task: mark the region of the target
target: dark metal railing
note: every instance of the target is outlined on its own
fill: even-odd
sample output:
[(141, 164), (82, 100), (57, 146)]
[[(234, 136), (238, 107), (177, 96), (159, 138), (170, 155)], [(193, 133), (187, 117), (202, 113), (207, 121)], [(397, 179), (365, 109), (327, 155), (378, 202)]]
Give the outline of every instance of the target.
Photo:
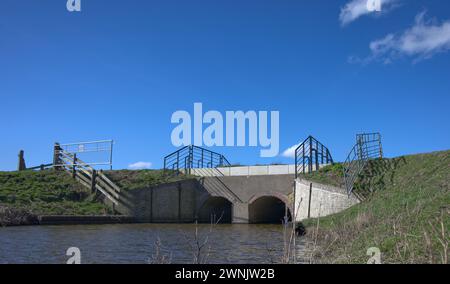
[(198, 146), (190, 145), (182, 148), (168, 155), (164, 159), (164, 170), (171, 170), (177, 172), (184, 170), (185, 174), (189, 172), (189, 169), (196, 168), (209, 168), (226, 167), (231, 165), (227, 159), (223, 155), (206, 149)]
[(345, 187), (349, 196), (353, 190), (354, 184), (359, 175), (367, 164), (369, 160), (383, 157), (381, 138), (381, 133), (364, 133), (362, 134), (356, 134), (356, 143), (348, 155), (343, 165)]
[(333, 160), (329, 149), (312, 136), (309, 136), (296, 148), (295, 153), (295, 159), (296, 179), (299, 174), (304, 174), (307, 172), (311, 172), (319, 170), (320, 166), (321, 165), (333, 163)]

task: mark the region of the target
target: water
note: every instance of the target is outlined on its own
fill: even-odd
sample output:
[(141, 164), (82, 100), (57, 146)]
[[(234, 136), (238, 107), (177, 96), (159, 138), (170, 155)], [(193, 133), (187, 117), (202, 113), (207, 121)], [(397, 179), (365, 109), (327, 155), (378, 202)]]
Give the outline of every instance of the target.
[[(159, 247), (161, 252), (172, 263), (193, 263), (194, 243), (196, 226), (192, 224), (120, 224), (118, 225), (88, 225), (66, 226), (31, 226), (0, 228), (0, 263), (65, 263), (69, 257), (65, 254), (69, 247), (78, 247), (81, 252), (81, 263), (149, 263), (156, 257), (156, 248)], [(206, 263), (247, 263), (251, 264), (279, 262), (283, 253), (284, 241), (282, 225), (253, 225), (223, 224), (214, 226), (211, 230), (211, 225), (198, 225), (198, 238), (201, 243), (207, 241), (201, 256), (206, 258)], [(297, 256), (301, 259), (304, 246), (302, 239), (297, 238), (296, 245)], [(161, 245), (157, 245), (159, 238)]]

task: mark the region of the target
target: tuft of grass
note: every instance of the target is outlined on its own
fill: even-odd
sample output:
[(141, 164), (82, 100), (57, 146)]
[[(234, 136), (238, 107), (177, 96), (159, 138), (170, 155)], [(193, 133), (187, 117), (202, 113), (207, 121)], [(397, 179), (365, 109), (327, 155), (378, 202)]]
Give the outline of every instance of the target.
[(383, 263), (448, 263), (448, 251), (450, 223), (450, 151), (439, 152), (372, 161), (363, 172), (356, 185), (356, 190), (365, 194), (366, 198), (363, 202), (337, 214), (317, 219), (304, 220), (303, 225), (307, 228), (307, 237), (314, 239), (320, 249), (313, 252), (313, 258), (314, 262), (339, 263), (365, 263), (369, 258), (366, 251), (371, 247), (376, 247), (380, 249)]

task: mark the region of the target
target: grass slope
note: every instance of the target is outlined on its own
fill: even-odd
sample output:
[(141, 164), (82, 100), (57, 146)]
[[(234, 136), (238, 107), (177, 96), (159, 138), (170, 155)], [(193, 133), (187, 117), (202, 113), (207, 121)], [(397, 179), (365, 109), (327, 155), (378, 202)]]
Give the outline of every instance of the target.
[(176, 181), (185, 179), (192, 178), (192, 176), (184, 175), (176, 175), (166, 172), (165, 174), (163, 170), (117, 170), (113, 171), (105, 171), (104, 173), (115, 183), (123, 190), (129, 190), (147, 188), (156, 186), (162, 184)]
[(0, 172), (0, 206), (17, 210), (25, 210), (30, 213), (36, 215), (101, 215), (107, 213), (107, 207), (101, 203), (94, 201), (94, 197), (90, 191), (71, 178), (67, 173), (50, 170), (36, 172), (32, 171), (12, 172)]
[(344, 187), (343, 172), (343, 165), (340, 163), (336, 163), (332, 165), (328, 165), (322, 168), (318, 171), (313, 172), (304, 174), (300, 174), (300, 178), (303, 178), (317, 183), (326, 184), (339, 187)]
[(448, 263), (449, 248), (450, 210), (450, 151), (439, 152), (372, 161), (366, 169), (356, 185), (356, 190), (366, 196), (365, 201), (340, 213), (318, 219), (309, 219), (304, 222), (308, 238), (318, 245), (312, 245), (313, 261), (331, 263), (366, 263), (369, 258), (366, 251), (371, 247), (376, 247), (380, 249), (383, 263)]

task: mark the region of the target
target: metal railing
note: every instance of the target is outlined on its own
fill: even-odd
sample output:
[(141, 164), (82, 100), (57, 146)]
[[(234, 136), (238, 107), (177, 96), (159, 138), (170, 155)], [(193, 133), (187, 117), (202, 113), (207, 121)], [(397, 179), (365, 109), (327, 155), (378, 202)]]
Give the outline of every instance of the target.
[(295, 153), (295, 173), (297, 178), (299, 174), (304, 174), (307, 172), (311, 172), (319, 170), (320, 166), (321, 165), (333, 163), (333, 160), (329, 149), (312, 136), (309, 136), (296, 148)]
[(184, 171), (185, 173), (189, 173), (189, 170), (193, 168), (212, 168), (232, 166), (231, 165), (224, 155), (203, 148), (198, 146), (190, 145), (182, 148), (168, 155), (164, 159), (164, 170), (171, 170), (177, 172)]
[(352, 192), (357, 178), (367, 164), (369, 160), (383, 157), (381, 138), (381, 133), (365, 133), (361, 134), (356, 134), (356, 143), (348, 155), (343, 165), (345, 187), (349, 196)]
[[(90, 141), (73, 143), (69, 143), (63, 144), (55, 143), (60, 151), (72, 154), (72, 155), (77, 154), (79, 158), (83, 158), (86, 162), (88, 164), (92, 166), (108, 166), (112, 171), (113, 156), (113, 152), (114, 140), (98, 140), (96, 141)], [(54, 150), (57, 151), (57, 149)]]

